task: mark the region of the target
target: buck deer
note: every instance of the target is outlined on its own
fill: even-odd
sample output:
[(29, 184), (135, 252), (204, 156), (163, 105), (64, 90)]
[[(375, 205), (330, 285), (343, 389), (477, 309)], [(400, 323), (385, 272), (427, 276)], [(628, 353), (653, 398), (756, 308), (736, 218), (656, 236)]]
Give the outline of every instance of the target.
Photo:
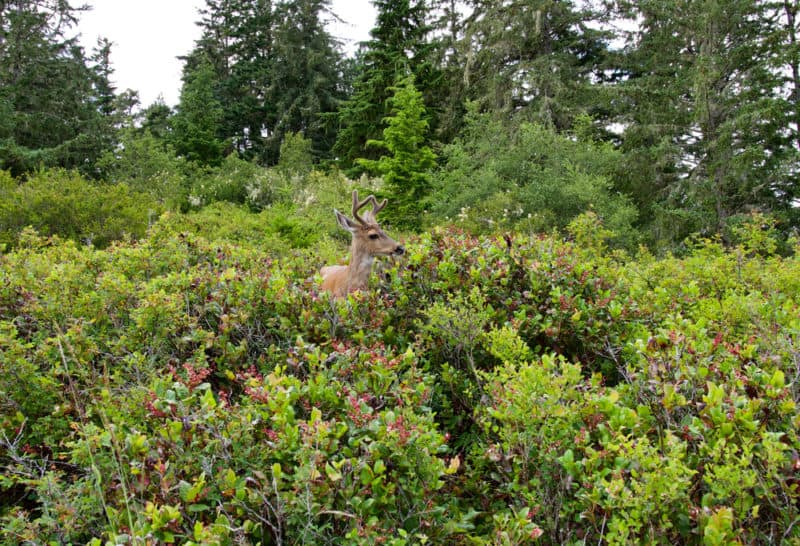
[[(357, 190), (352, 192), (352, 220), (334, 208), (335, 215), (339, 225), (350, 232), (352, 237), (350, 261), (348, 266), (339, 265), (322, 267), (320, 273), (323, 278), (321, 288), (330, 292), (336, 297), (341, 297), (352, 291), (364, 289), (368, 286), (369, 276), (375, 255), (402, 255), (405, 251), (403, 246), (386, 234), (377, 223), (375, 216), (386, 206), (387, 200), (378, 203), (373, 194), (360, 201)], [(372, 209), (367, 211), (360, 216), (358, 211), (368, 203), (372, 203)]]

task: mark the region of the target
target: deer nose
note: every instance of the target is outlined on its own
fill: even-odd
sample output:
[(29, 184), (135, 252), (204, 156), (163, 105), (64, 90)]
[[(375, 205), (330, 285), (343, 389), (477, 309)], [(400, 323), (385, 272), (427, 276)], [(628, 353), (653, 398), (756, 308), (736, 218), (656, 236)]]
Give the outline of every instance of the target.
[(394, 252), (396, 255), (400, 255), (404, 254), (405, 250), (403, 246), (402, 245), (398, 245), (395, 250)]

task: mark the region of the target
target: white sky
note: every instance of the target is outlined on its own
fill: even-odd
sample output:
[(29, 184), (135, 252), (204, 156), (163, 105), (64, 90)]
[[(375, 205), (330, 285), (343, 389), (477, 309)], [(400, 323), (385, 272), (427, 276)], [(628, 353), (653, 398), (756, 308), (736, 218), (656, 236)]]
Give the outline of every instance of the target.
[[(173, 106), (178, 103), (181, 81), (182, 62), (176, 57), (189, 53), (201, 31), (195, 23), (199, 20), (198, 9), (206, 4), (204, 0), (85, 0), (93, 9), (82, 14), (77, 30), (81, 35), (81, 42), (88, 54), (96, 44), (98, 37), (105, 37), (112, 42), (111, 62), (114, 73), (112, 81), (119, 92), (129, 88), (138, 91), (142, 106), (149, 106), (161, 95), (166, 103)], [(367, 40), (374, 23), (376, 12), (369, 0), (333, 0), (332, 9), (345, 23), (332, 22), (329, 27), (332, 34), (343, 41), (347, 52), (352, 53), (359, 42)]]

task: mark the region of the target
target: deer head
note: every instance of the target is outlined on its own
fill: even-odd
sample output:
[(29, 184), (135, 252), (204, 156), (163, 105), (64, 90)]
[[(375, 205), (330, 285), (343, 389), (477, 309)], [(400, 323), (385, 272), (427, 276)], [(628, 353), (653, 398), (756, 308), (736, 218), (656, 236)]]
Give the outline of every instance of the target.
[[(350, 262), (348, 266), (335, 266), (323, 267), (320, 272), (324, 279), (321, 287), (339, 297), (351, 291), (363, 289), (367, 287), (372, 264), (376, 255), (400, 255), (404, 253), (404, 247), (387, 235), (377, 223), (376, 216), (387, 204), (387, 199), (379, 203), (373, 194), (363, 200), (359, 200), (357, 191), (352, 192), (352, 220), (337, 210), (333, 210), (339, 225), (350, 232), (352, 237)], [(368, 204), (372, 204), (372, 208), (360, 214), (358, 212)]]

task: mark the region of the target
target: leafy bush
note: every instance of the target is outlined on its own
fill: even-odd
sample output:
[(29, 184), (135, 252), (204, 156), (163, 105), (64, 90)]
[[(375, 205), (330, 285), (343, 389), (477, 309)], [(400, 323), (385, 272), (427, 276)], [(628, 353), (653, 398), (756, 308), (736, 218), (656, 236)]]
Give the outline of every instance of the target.
[(112, 530), (129, 529), (134, 536), (152, 536), (164, 542), (211, 538), (231, 541), (249, 537), (271, 544), (283, 541), (317, 542), (343, 536), (351, 543), (369, 543), (369, 536), (435, 533), (445, 517), (441, 507), (431, 510), (427, 501), (444, 483), (443, 437), (435, 431), (430, 411), (413, 409), (424, 404), (429, 381), (419, 373), (413, 353), (395, 356), (378, 347), (369, 352), (340, 346), (328, 354), (304, 344), (292, 349), (289, 368), (276, 367), (264, 376), (253, 367), (234, 376), (227, 385), (241, 394), (235, 398), (212, 391), (207, 371), (187, 366), (172, 379), (154, 379), (146, 391), (130, 392), (122, 407), (140, 407), (133, 419), (128, 413), (106, 410), (103, 428), (87, 423), (73, 449), (72, 460), (78, 465), (96, 465), (101, 476), (117, 476), (129, 485), (130, 505), (108, 524)]
[(617, 242), (628, 245), (635, 241), (635, 232), (632, 227), (637, 213), (630, 200), (615, 190), (614, 183), (621, 165), (621, 155), (610, 145), (570, 138), (538, 125), (525, 123), (511, 130), (489, 116), (474, 114), (462, 139), (445, 148), (444, 156), (445, 162), (434, 183), (437, 188), (429, 202), (434, 218), (446, 218), (473, 231), (492, 232), (499, 227), (530, 231), (549, 231), (555, 228), (565, 228), (571, 220), (588, 209), (594, 210), (614, 233)]
[(254, 210), (259, 210), (267, 206), (275, 200), (276, 194), (285, 183), (277, 171), (264, 169), (253, 163), (241, 159), (234, 155), (230, 155), (217, 167), (207, 168), (205, 172), (200, 174), (192, 184), (188, 198), (190, 207), (195, 209), (211, 203), (222, 201), (239, 204), (246, 204)]
[(511, 330), (500, 330), (494, 335), (497, 354), (504, 358), (504, 365), (488, 376), (492, 402), (479, 412), (488, 445), (481, 443), (472, 454), (472, 462), (489, 480), (481, 485), (487, 499), (494, 503), (489, 513), (506, 512), (511, 508), (527, 511), (530, 522), (554, 543), (568, 543), (601, 536), (609, 543), (654, 542), (682, 536), (676, 529), (686, 531), (692, 471), (687, 464), (684, 447), (669, 433), (659, 442), (652, 442), (644, 432), (636, 411), (621, 404), (617, 391), (603, 389), (598, 375), (585, 380), (578, 365), (547, 354), (537, 361), (521, 360), (503, 346), (520, 344)]
[(312, 172), (314, 164), (313, 143), (310, 139), (305, 138), (301, 133), (289, 132), (284, 135), (283, 141), (281, 142), (279, 160), (277, 165), (277, 169), (284, 174), (289, 176), (294, 175), (307, 175)]
[(163, 203), (169, 208), (175, 210), (183, 207), (186, 202), (189, 183), (197, 174), (198, 168), (184, 159), (176, 156), (174, 151), (167, 143), (151, 134), (147, 129), (143, 132), (129, 131), (124, 133), (119, 147), (112, 151), (106, 151), (97, 163), (97, 167), (109, 181), (116, 183), (125, 183), (135, 191), (148, 194), (154, 199)]
[(132, 191), (124, 184), (95, 184), (88, 182), (75, 172), (56, 170), (45, 170), (33, 174), (24, 182), (14, 183), (7, 174), (0, 175), (3, 179), (0, 188), (0, 244), (15, 245), (23, 228), (30, 225), (44, 235), (55, 235), (103, 247), (114, 241), (128, 236), (138, 238), (144, 235), (149, 222), (157, 217), (161, 210), (160, 205), (148, 196)]
[(270, 210), (251, 216), (233, 205), (219, 204), (188, 216), (166, 215), (138, 242), (116, 242), (102, 250), (27, 232), (19, 246), (0, 260), (0, 541), (102, 544), (106, 542), (406, 544), (647, 543), (728, 544), (798, 541), (797, 432), (800, 258), (775, 256), (754, 227), (743, 230), (741, 244), (728, 250), (716, 241), (698, 241), (687, 256), (656, 259), (644, 252), (635, 258), (604, 249), (607, 234), (595, 215), (580, 216), (571, 227), (575, 243), (542, 236), (475, 237), (456, 229), (440, 229), (406, 242), (407, 256), (373, 274), (372, 290), (336, 300), (318, 290), (319, 247), (296, 250), (257, 239), (271, 221)]

